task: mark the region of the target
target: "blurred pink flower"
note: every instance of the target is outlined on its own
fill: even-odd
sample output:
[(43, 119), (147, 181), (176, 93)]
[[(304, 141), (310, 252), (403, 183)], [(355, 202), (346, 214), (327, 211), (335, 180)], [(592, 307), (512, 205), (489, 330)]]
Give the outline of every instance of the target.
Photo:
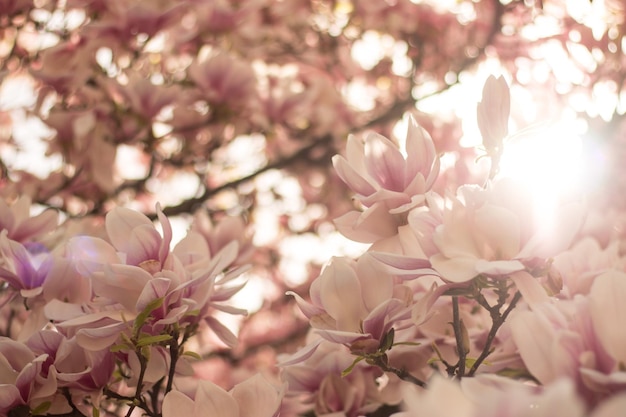
[(551, 417), (555, 416), (584, 417), (586, 408), (577, 397), (570, 381), (563, 379), (542, 387), (536, 387), (514, 380), (494, 375), (481, 375), (474, 378), (465, 378), (460, 382), (438, 376), (433, 378), (427, 389), (418, 391), (413, 387), (407, 387), (404, 391), (404, 400), (408, 409), (404, 412), (393, 414), (392, 417), (525, 417), (531, 415), (535, 417)]
[(58, 223), (58, 213), (53, 210), (46, 210), (35, 216), (31, 216), (31, 200), (29, 196), (22, 195), (10, 205), (4, 200), (0, 198), (0, 230), (6, 230), (9, 239), (22, 243), (30, 242), (46, 233), (50, 232), (56, 228)]
[(243, 106), (256, 94), (256, 76), (249, 63), (225, 52), (215, 50), (203, 59), (193, 62), (188, 69), (189, 78), (197, 85), (205, 99), (213, 105), (224, 104), (234, 107)]

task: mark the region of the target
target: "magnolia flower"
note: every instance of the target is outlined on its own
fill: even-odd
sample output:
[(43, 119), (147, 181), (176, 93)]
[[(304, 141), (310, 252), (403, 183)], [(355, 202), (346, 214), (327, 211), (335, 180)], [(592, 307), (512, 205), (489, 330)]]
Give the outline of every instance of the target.
[(333, 258), (320, 275), (310, 286), (311, 304), (292, 292), (287, 293), (295, 296), (298, 304), (303, 313), (311, 320), (311, 324), (323, 338), (338, 343), (349, 345), (359, 340), (359, 345), (365, 345), (368, 339), (375, 351), (393, 325), (410, 317), (410, 300), (411, 296), (406, 287), (396, 286), (390, 276), (375, 270), (365, 263), (364, 257), (357, 264), (346, 258)]
[(57, 382), (53, 374), (41, 372), (48, 357), (47, 354), (36, 355), (27, 345), (4, 337), (0, 337), (0, 415), (8, 415), (9, 411), (19, 406), (27, 405), (33, 408), (48, 400), (57, 391)]
[(396, 404), (401, 401), (400, 390), (401, 380), (391, 375), (384, 385), (376, 380), (382, 375), (382, 371), (363, 362), (356, 364), (346, 376), (340, 374), (352, 365), (354, 359), (349, 350), (327, 341), (322, 341), (315, 353), (303, 362), (283, 367), (281, 377), (287, 384), (289, 388), (289, 394), (298, 395), (303, 395), (309, 407), (315, 409), (316, 415), (328, 415), (332, 413), (348, 417), (357, 417), (374, 411), (384, 404)]
[(262, 375), (258, 374), (237, 385), (228, 392), (212, 382), (204, 380), (199, 381), (193, 399), (179, 391), (171, 391), (164, 397), (162, 413), (163, 417), (177, 417), (181, 416), (192, 417), (202, 417), (206, 416), (217, 417), (246, 417), (250, 416), (261, 417), (277, 417), (285, 387), (277, 388), (269, 384)]
[(42, 330), (32, 335), (25, 344), (36, 354), (48, 356), (42, 368), (45, 374), (53, 376), (57, 381), (59, 387), (67, 387), (71, 389), (77, 389), (87, 392), (100, 390), (108, 383), (115, 367), (112, 353), (107, 349), (96, 351), (85, 350), (78, 344), (76, 338), (67, 338), (58, 332), (50, 330)]
[(570, 300), (561, 300), (557, 303), (546, 303), (533, 306), (533, 311), (517, 311), (511, 317), (510, 326), (514, 340), (525, 366), (534, 377), (543, 384), (548, 384), (560, 378), (566, 377), (574, 382), (581, 397), (590, 405), (594, 405), (611, 393), (622, 391), (626, 386), (626, 373), (623, 368), (626, 358), (626, 337), (620, 319), (626, 316), (623, 300), (626, 295), (626, 272), (610, 271), (597, 277), (587, 298), (579, 295)]
[(220, 309), (229, 313), (243, 314), (244, 310), (221, 304), (242, 288), (244, 284), (226, 285), (234, 278), (244, 271), (244, 266), (224, 273), (228, 266), (232, 265), (238, 253), (238, 242), (231, 242), (211, 257), (203, 239), (195, 235), (196, 241), (204, 243), (204, 253), (199, 245), (200, 256), (185, 257), (186, 265), (169, 249), (172, 233), (169, 221), (157, 206), (157, 211), (163, 230), (162, 237), (147, 216), (128, 209), (116, 208), (106, 215), (105, 225), (111, 244), (99, 238), (85, 237), (71, 238), (67, 245), (68, 256), (75, 261), (79, 271), (90, 278), (99, 305), (109, 305), (107, 309), (87, 315), (79, 308), (59, 302), (50, 303), (46, 308), (46, 313), (49, 318), (61, 321), (58, 326), (69, 334), (76, 334), (80, 343), (88, 343), (90, 349), (102, 349), (116, 340), (116, 333), (122, 331), (126, 321), (141, 313), (155, 301), (162, 300), (160, 304), (150, 310), (151, 324), (143, 328), (145, 332), (159, 334), (165, 327), (175, 324), (197, 324), (204, 319), (221, 339), (230, 346), (234, 345), (237, 339), (227, 328), (209, 314), (211, 308)]
[(209, 102), (213, 104), (226, 104), (233, 107), (244, 105), (255, 93), (256, 78), (252, 68), (247, 62), (227, 53), (214, 50), (203, 59), (193, 62), (188, 69), (189, 78), (195, 83)]
[(595, 239), (591, 237), (585, 237), (578, 241), (567, 251), (555, 256), (553, 264), (555, 268), (559, 273), (563, 282), (564, 287), (559, 296), (568, 298), (572, 298), (577, 294), (587, 295), (590, 291), (591, 287), (597, 276), (613, 268), (620, 269), (624, 262), (620, 257), (619, 252), (619, 242), (616, 241), (609, 244), (605, 247), (601, 247), (600, 243)]
[(511, 178), (499, 178), (489, 184), (486, 189), (474, 186), (463, 186), (459, 188), (458, 195), (444, 211), (441, 224), (435, 228), (432, 240), (440, 252), (430, 257), (431, 266), (447, 281), (460, 283), (468, 281), (481, 274), (494, 277), (506, 276), (535, 267), (538, 262), (544, 262), (569, 247), (582, 222), (583, 216), (583, 205), (578, 202), (561, 202), (555, 206), (555, 214), (546, 221), (546, 216), (536, 213), (534, 205), (535, 198), (529, 188)]
[[(349, 347), (353, 354), (364, 357), (384, 353), (393, 346), (394, 338), (402, 339), (404, 331), (420, 325), (430, 318), (430, 308), (440, 295), (439, 289), (434, 285), (428, 290), (419, 291), (415, 297), (412, 289), (400, 282), (396, 283), (393, 277), (376, 267), (377, 262), (366, 254), (356, 263), (346, 258), (333, 258), (320, 275), (311, 285), (310, 292), (311, 304), (292, 292), (287, 293), (295, 296), (297, 304), (310, 321), (317, 334), (323, 339)], [(282, 366), (298, 363), (310, 357), (320, 345), (321, 339), (312, 341), (290, 358), (280, 363)]]
[(22, 243), (29, 242), (42, 235), (53, 230), (57, 227), (58, 213), (52, 210), (46, 210), (35, 216), (30, 216), (31, 202), (30, 196), (20, 196), (12, 205), (8, 205), (3, 199), (0, 199), (0, 230), (5, 230), (9, 239)]
[(335, 220), (340, 231), (349, 238), (357, 241), (370, 242), (379, 238), (395, 235), (398, 224), (397, 215), (405, 213), (412, 208), (424, 203), (426, 194), (431, 188), (439, 173), (439, 161), (432, 140), (427, 132), (410, 117), (406, 141), (406, 158), (401, 152), (396, 144), (379, 134), (369, 133), (362, 142), (354, 136), (348, 137), (347, 150), (347, 159), (339, 155), (333, 156), (333, 164), (339, 176), (356, 194), (356, 198), (365, 209), (363, 213), (351, 212)]

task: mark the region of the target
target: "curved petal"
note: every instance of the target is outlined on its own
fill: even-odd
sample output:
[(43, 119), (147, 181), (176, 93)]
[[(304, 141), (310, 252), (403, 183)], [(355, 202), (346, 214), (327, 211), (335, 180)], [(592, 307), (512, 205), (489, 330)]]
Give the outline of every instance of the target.
[(143, 214), (127, 208), (121, 207), (116, 207), (107, 214), (105, 220), (105, 227), (111, 243), (121, 252), (129, 252), (131, 248), (129, 248), (129, 236), (131, 236), (133, 229), (141, 225), (153, 227), (153, 224), (148, 217)]
[(171, 391), (164, 396), (162, 407), (162, 413), (163, 417), (178, 417), (182, 416), (189, 417), (197, 417), (194, 413), (194, 401), (179, 391)]
[(361, 285), (352, 264), (344, 258), (333, 258), (330, 263), (324, 269), (318, 279), (320, 282), (320, 297), (322, 305), (326, 312), (336, 320), (338, 330), (352, 331), (358, 331), (361, 318), (365, 315), (365, 307), (361, 298)]
[(616, 361), (626, 364), (626, 334), (623, 321), (626, 316), (626, 273), (619, 271), (610, 271), (602, 274), (596, 278), (591, 288), (589, 299), (590, 312), (597, 336), (605, 349)]
[(469, 281), (478, 275), (476, 268), (477, 259), (473, 258), (463, 257), (448, 258), (440, 254), (438, 254), (431, 257), (430, 260), (432, 266), (444, 280), (457, 283)]
[(239, 403), (239, 408), (240, 416), (273, 417), (279, 408), (281, 403), (282, 395), (281, 391), (272, 385), (263, 377), (259, 374), (256, 375), (236, 385), (231, 391), (232, 397)]
[(217, 417), (240, 417), (237, 401), (228, 393), (220, 387), (210, 381), (200, 380), (196, 392), (194, 408), (194, 417), (206, 416)]
[(376, 133), (369, 133), (365, 139), (365, 164), (368, 174), (372, 176), (383, 188), (394, 191), (403, 191), (406, 186), (404, 172), (406, 161), (395, 144), (388, 139), (381, 135)]
[(346, 159), (339, 155), (335, 155), (332, 159), (333, 166), (338, 175), (345, 184), (354, 192), (362, 196), (367, 196), (374, 193), (376, 190), (369, 182), (354, 169)]

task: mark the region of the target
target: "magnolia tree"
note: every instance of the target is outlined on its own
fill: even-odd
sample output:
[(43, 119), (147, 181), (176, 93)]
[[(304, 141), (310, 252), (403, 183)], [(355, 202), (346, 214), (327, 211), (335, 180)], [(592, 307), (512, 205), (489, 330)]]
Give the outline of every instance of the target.
[[(626, 410), (626, 287), (623, 147), (624, 17), (621, 1), (479, 1), (131, 0), (0, 1), (0, 121), (0, 416), (322, 416), (471, 417), (536, 416), (611, 417)], [(564, 165), (575, 149), (578, 158)], [(539, 142), (529, 153), (523, 146)]]

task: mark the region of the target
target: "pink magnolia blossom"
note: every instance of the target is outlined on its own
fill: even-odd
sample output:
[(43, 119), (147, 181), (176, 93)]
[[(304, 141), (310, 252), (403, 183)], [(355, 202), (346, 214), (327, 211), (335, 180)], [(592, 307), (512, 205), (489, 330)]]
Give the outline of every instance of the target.
[(302, 312), (311, 320), (311, 324), (323, 338), (338, 343), (350, 345), (358, 340), (363, 344), (370, 339), (374, 351), (394, 324), (410, 319), (410, 295), (406, 287), (396, 286), (389, 275), (381, 274), (373, 268), (368, 270), (364, 260), (357, 264), (346, 258), (335, 258), (324, 268), (321, 274), (310, 286), (311, 304), (292, 292), (288, 293), (294, 295)]
[(9, 239), (22, 243), (26, 243), (32, 241), (53, 230), (57, 227), (58, 219), (58, 213), (53, 210), (46, 210), (35, 216), (31, 216), (31, 201), (30, 197), (23, 195), (16, 200), (10, 205), (4, 200), (0, 198), (0, 230), (6, 230)]
[(7, 415), (9, 411), (19, 406), (27, 405), (32, 409), (44, 402), (49, 401), (57, 389), (57, 381), (52, 373), (47, 374), (42, 371), (48, 358), (47, 354), (36, 355), (26, 344), (4, 337), (0, 337), (0, 414)]
[(349, 137), (347, 145), (347, 158), (338, 155), (333, 158), (333, 164), (339, 176), (356, 194), (356, 198), (364, 208), (363, 213), (351, 212), (335, 220), (340, 231), (349, 238), (357, 241), (368, 242), (396, 234), (396, 227), (400, 225), (398, 216), (424, 203), (426, 194), (431, 188), (439, 172), (439, 161), (432, 140), (427, 132), (410, 117), (406, 141), (406, 158), (392, 141), (376, 133), (369, 133), (362, 142), (354, 136)]
[(534, 207), (535, 198), (529, 188), (520, 183), (508, 178), (498, 178), (489, 184), (486, 189), (474, 186), (464, 186), (459, 188), (458, 195), (443, 212), (442, 224), (436, 227), (431, 239), (440, 252), (430, 257), (431, 266), (447, 281), (460, 283), (468, 281), (481, 274), (494, 277), (505, 276), (521, 271), (535, 269), (538, 263), (544, 262), (568, 248), (580, 227), (583, 217), (583, 204), (576, 201), (559, 203), (555, 209), (555, 213), (547, 224), (544, 215), (536, 213)]
[(63, 299), (70, 302), (80, 303), (89, 301), (91, 294), (90, 283), (79, 275), (70, 261), (56, 254), (45, 251), (30, 251), (23, 245), (8, 238), (4, 230), (0, 235), (0, 260), (2, 261), (0, 269), (0, 279), (4, 280), (15, 290), (19, 291), (21, 296), (25, 298), (33, 298), (41, 295), (43, 300), (48, 301), (55, 299)]
[(377, 368), (360, 361), (345, 377), (340, 375), (354, 362), (354, 357), (348, 349), (327, 341), (322, 341), (315, 353), (303, 362), (287, 366), (282, 369), (281, 378), (289, 385), (288, 395), (300, 400), (306, 406), (315, 410), (316, 415), (339, 415), (347, 417), (357, 417), (374, 411), (384, 404), (396, 404), (400, 402), (400, 389), (401, 382), (396, 376), (390, 376), (383, 384), (377, 384), (376, 379), (382, 376), (382, 372)]
[(623, 347), (626, 339), (616, 317), (624, 317), (623, 306), (620, 296), (624, 294), (626, 273), (611, 271), (598, 276), (588, 297), (579, 295), (570, 300), (561, 300), (557, 303), (546, 303), (533, 306), (533, 311), (517, 311), (511, 318), (510, 324), (513, 337), (526, 368), (541, 383), (548, 384), (565, 376), (574, 383), (581, 398), (593, 406), (610, 394), (626, 389), (626, 373), (623, 369), (624, 357)]
[[(115, 342), (117, 335), (127, 327), (126, 320), (134, 317), (156, 300), (163, 299), (162, 305), (150, 311), (150, 333), (158, 334), (166, 327), (175, 323), (190, 325), (205, 321), (228, 346), (237, 343), (234, 335), (216, 319), (210, 316), (211, 309), (219, 309), (229, 313), (242, 314), (246, 311), (223, 304), (245, 284), (231, 285), (234, 278), (244, 271), (245, 267), (236, 268), (224, 273), (237, 257), (238, 247), (236, 242), (229, 243), (219, 252), (210, 257), (206, 243), (196, 235), (189, 237), (199, 243), (194, 249), (199, 256), (191, 255), (181, 260), (170, 249), (172, 230), (169, 222), (157, 206), (158, 215), (163, 229), (162, 237), (146, 216), (125, 208), (116, 208), (107, 215), (105, 225), (111, 244), (99, 238), (83, 237), (71, 238), (67, 245), (68, 254), (76, 263), (79, 271), (90, 278), (98, 305), (109, 307), (103, 311), (93, 311), (86, 315), (83, 309), (71, 304), (58, 302), (50, 303), (46, 308), (46, 314), (59, 322), (58, 326), (70, 335), (76, 334), (80, 343), (88, 344), (90, 349), (98, 350)], [(187, 242), (183, 247), (190, 247)]]
[(597, 276), (612, 269), (623, 269), (624, 260), (620, 257), (619, 250), (619, 242), (615, 241), (605, 247), (601, 247), (597, 240), (591, 237), (585, 237), (574, 244), (571, 249), (555, 256), (553, 264), (555, 268), (558, 272), (563, 282), (563, 291), (558, 295), (567, 298), (572, 298), (577, 294), (588, 295)]
[(255, 95), (256, 78), (251, 66), (247, 62), (227, 53), (214, 50), (203, 59), (196, 61), (190, 66), (188, 71), (190, 79), (197, 84), (202, 94), (211, 105), (225, 104), (235, 108), (243, 105)]
[(213, 417), (245, 417), (249, 416), (268, 417), (277, 417), (282, 397), (285, 389), (272, 386), (262, 375), (258, 374), (237, 385), (228, 392), (210, 381), (202, 380), (198, 381), (197, 388), (192, 398), (179, 391), (170, 391), (164, 398), (162, 411), (163, 417), (177, 417), (181, 416), (196, 417), (201, 417), (209, 415)]
[(67, 338), (58, 332), (50, 330), (42, 330), (32, 335), (25, 344), (37, 355), (48, 355), (42, 369), (43, 373), (54, 377), (57, 381), (58, 386), (86, 392), (98, 392), (108, 384), (115, 366), (112, 353), (107, 349), (96, 351), (86, 350), (78, 344), (76, 338)]

